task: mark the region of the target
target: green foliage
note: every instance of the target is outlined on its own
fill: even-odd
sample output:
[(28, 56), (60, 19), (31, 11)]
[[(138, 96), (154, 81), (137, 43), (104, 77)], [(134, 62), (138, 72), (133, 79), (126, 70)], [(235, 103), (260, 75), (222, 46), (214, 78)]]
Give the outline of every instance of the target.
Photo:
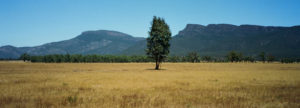
[(251, 56), (246, 56), (246, 58), (245, 56), (243, 60), (246, 62), (255, 62), (255, 59)]
[(262, 52), (258, 55), (260, 59), (263, 63), (266, 61), (265, 52)]
[(227, 62), (224, 58), (218, 57), (215, 58), (210, 56), (205, 56), (201, 57), (196, 53), (195, 55), (195, 52), (192, 52), (190, 53), (185, 56), (168, 56), (167, 61), (168, 62), (195, 62), (193, 61), (197, 62), (201, 62), (201, 60), (204, 62)]
[(182, 62), (182, 57), (178, 56), (169, 56), (167, 60), (169, 61), (167, 62)]
[(279, 62), (284, 63), (295, 63), (295, 62), (299, 63), (300, 61), (299, 57), (298, 59), (292, 58), (283, 58), (279, 60), (281, 61)]
[(211, 56), (203, 56), (202, 59), (203, 61), (210, 62), (213, 60)]
[(187, 57), (189, 62), (194, 62), (192, 63), (199, 62), (200, 62), (200, 57), (197, 52), (192, 52), (188, 53), (188, 56)]
[(30, 61), (30, 55), (29, 55), (26, 53), (22, 54), (19, 58), (19, 59), (25, 61), (23, 62), (27, 61)]
[[(138, 55), (128, 56), (122, 55), (118, 56), (114, 55), (94, 55), (96, 54), (90, 55), (86, 55), (74, 54), (72, 55), (68, 54), (62, 55), (64, 54), (55, 54), (51, 55), (37, 56), (32, 56), (28, 55), (30, 59), (31, 62), (35, 62), (54, 63), (118, 63), (139, 62), (155, 62), (153, 59), (146, 56), (136, 56)], [(242, 53), (237, 53), (234, 51), (230, 51), (226, 57), (227, 58), (206, 56), (201, 57), (195, 52), (190, 53), (185, 56), (168, 56), (166, 59), (167, 62), (200, 62), (200, 58), (202, 58), (201, 60), (204, 62), (243, 62), (241, 61), (248, 62), (255, 62), (255, 61), (254, 57), (250, 56), (245, 56), (244, 58)], [(280, 62), (283, 63), (293, 63), (297, 62), (298, 63), (300, 62), (300, 58), (279, 58)], [(267, 57), (267, 61), (271, 62), (276, 60), (275, 57), (268, 55)]]
[(122, 56), (104, 55), (84, 55), (76, 54), (72, 55), (68, 54), (64, 55), (60, 54), (54, 54), (54, 55), (36, 56), (31, 56), (31, 62), (37, 62), (54, 63), (64, 63), (68, 62), (73, 63), (94, 63), (98, 62), (113, 63), (117, 63), (134, 62), (150, 62), (154, 61), (146, 56)]
[(272, 62), (275, 61), (275, 57), (273, 55), (269, 54), (266, 58), (268, 62)]
[(242, 61), (243, 56), (242, 53), (238, 53), (234, 51), (232, 51), (228, 53), (227, 57), (228, 61), (234, 62), (238, 62)]
[(169, 41), (171, 40), (171, 33), (169, 27), (166, 23), (164, 19), (154, 16), (151, 27), (149, 32), (149, 36), (147, 39), (147, 46), (146, 53), (148, 56), (149, 57), (155, 60), (156, 64), (156, 65), (155, 69), (159, 69), (159, 64), (166, 58), (170, 51), (169, 52), (170, 45)]

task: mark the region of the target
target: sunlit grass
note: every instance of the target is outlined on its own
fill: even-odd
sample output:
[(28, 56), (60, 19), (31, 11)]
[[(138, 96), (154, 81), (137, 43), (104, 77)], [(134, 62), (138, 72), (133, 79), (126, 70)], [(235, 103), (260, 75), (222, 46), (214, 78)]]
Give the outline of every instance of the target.
[(0, 107), (80, 107), (104, 107), (113, 108), (136, 107), (141, 108), (145, 107), (180, 108), (184, 107), (188, 108), (209, 107), (233, 107), (237, 108), (254, 107), (273, 107), (296, 108), (300, 107), (300, 64), (286, 64), (272, 63), (270, 64), (256, 63), (166, 63), (162, 64), (162, 70), (153, 70), (155, 64), (149, 63), (93, 63), (71, 64), (65, 63), (57, 64), (33, 63), (11, 62), (0, 62)]

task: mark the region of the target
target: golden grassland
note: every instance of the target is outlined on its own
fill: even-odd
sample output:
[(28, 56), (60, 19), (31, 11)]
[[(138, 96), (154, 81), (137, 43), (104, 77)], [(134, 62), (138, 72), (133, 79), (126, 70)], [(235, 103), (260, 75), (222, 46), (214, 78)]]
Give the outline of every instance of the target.
[(235, 108), (259, 107), (300, 108), (300, 64), (258, 63), (166, 63), (162, 64), (162, 70), (156, 71), (153, 63), (56, 63), (35, 63), (13, 62), (0, 62), (0, 107), (14, 107), (29, 108), (40, 107), (45, 108), (50, 107), (76, 107), (99, 108), (133, 108), (131, 107), (146, 108), (158, 107), (165, 108), (218, 108), (222, 107)]

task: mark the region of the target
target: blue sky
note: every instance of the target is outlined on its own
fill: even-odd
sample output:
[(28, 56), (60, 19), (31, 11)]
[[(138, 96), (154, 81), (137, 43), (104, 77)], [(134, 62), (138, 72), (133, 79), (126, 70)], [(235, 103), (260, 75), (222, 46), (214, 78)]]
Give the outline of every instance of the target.
[(89, 30), (99, 30), (99, 29), (120, 31), (137, 37), (147, 37), (151, 21), (154, 15), (165, 18), (171, 29), (172, 35), (176, 35), (181, 30), (189, 23), (206, 25), (211, 24), (225, 23), (238, 25), (243, 24), (248, 24), (272, 26), (289, 26), (300, 25), (300, 0), (146, 0), (107, 0), (103, 1), (99, 0), (0, 0), (0, 46), (6, 45), (21, 46), (35, 46), (50, 42), (59, 41), (69, 39), (79, 35), (81, 32)]

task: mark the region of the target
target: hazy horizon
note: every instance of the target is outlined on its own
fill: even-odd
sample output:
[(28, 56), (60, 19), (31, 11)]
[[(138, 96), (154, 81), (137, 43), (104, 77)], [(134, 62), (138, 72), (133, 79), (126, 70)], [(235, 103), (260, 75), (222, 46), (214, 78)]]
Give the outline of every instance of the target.
[(207, 1), (201, 1), (193, 0), (183, 1), (177, 0), (173, 1), (169, 0), (161, 1), (157, 0), (151, 1), (97, 1), (93, 0), (83, 1), (54, 0), (48, 1), (40, 1), (28, 0), (24, 1), (18, 0), (8, 0), (6, 1), (0, 1), (0, 34), (1, 38), (0, 42), (0, 46), (7, 45), (11, 45), (19, 47), (28, 46), (34, 46), (44, 44), (50, 42), (59, 41), (73, 38), (76, 36), (80, 35), (81, 32), (91, 30), (112, 30), (122, 32), (137, 37), (147, 37), (152, 17), (155, 16), (163, 17), (169, 25), (173, 35), (175, 35), (187, 25), (185, 24), (199, 24), (203, 25), (212, 24), (229, 24), (240, 25), (244, 24), (270, 26), (291, 26), (300, 25), (300, 8), (298, 5), (300, 1), (294, 0), (263, 0), (245, 0), (241, 1), (237, 0), (221, 1), (223, 0)]

